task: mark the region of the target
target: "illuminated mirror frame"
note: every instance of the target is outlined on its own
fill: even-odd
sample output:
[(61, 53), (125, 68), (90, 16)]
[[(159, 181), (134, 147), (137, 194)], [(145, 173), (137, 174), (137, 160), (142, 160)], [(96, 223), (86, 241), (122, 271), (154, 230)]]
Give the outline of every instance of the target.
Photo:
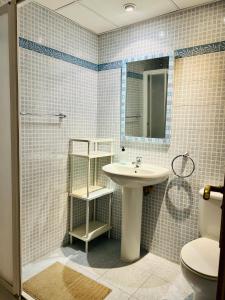
[[(145, 56), (133, 57), (122, 61), (121, 74), (121, 94), (120, 117), (120, 130), (121, 146), (127, 141), (128, 142), (136, 141), (140, 142), (144, 142), (158, 144), (170, 144), (171, 136), (171, 124), (172, 110), (173, 88), (174, 66), (174, 54), (168, 53), (159, 53), (150, 55)], [(130, 62), (136, 62), (140, 61), (154, 59), (161, 58), (164, 57), (169, 57), (168, 79), (167, 94), (166, 120), (165, 133), (165, 138), (156, 138), (140, 137), (126, 136), (125, 132), (126, 110), (127, 85), (127, 64)]]

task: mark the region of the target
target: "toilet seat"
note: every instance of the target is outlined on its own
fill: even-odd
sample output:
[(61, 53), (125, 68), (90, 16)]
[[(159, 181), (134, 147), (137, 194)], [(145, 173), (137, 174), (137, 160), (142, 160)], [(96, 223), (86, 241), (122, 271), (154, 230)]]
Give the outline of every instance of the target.
[(185, 245), (184, 246), (181, 251), (181, 255), (182, 263), (189, 269), (200, 276), (206, 278), (213, 280), (217, 280), (218, 275), (219, 259), (220, 250), (219, 248), (219, 244), (217, 241), (207, 238), (204, 237), (197, 239), (190, 242)]

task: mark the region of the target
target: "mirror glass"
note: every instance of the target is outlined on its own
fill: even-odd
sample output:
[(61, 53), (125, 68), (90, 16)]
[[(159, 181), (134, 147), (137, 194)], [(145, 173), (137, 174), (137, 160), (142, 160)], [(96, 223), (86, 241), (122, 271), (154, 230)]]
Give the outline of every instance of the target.
[(167, 98), (168, 77), (169, 61), (169, 57), (161, 57), (159, 58), (150, 59), (139, 61), (128, 62), (126, 70), (126, 97), (125, 120), (125, 136), (155, 138), (165, 138), (166, 134), (166, 120)]

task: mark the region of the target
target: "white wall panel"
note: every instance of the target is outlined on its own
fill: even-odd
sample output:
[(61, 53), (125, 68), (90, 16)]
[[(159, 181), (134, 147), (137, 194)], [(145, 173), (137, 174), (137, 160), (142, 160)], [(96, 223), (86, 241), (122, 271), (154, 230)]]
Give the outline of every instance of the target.
[(0, 276), (5, 280), (11, 284), (13, 280), (12, 251), (12, 195), (11, 184), (12, 180), (11, 173), (11, 135), (10, 112), (10, 90), (9, 67), (9, 51), (8, 44), (9, 46), (8, 35), (8, 14), (4, 14), (0, 16), (0, 115), (0, 186)]

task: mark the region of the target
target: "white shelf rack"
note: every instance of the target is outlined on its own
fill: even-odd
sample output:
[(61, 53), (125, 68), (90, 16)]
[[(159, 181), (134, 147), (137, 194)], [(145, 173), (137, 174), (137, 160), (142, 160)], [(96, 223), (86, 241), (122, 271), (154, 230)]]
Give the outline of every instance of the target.
[(86, 232), (86, 224), (82, 224), (82, 225), (77, 227), (70, 232), (70, 235), (81, 240), (85, 242), (88, 242), (101, 235), (102, 234), (103, 234), (110, 231), (111, 229), (111, 225), (107, 224), (97, 221), (93, 221), (89, 222), (89, 230), (87, 235)]
[[(110, 239), (111, 221), (111, 209), (113, 190), (110, 186), (101, 186), (97, 184), (97, 174), (98, 160), (105, 157), (109, 157), (112, 163), (113, 152), (112, 154), (112, 139), (78, 139), (71, 139), (69, 147), (70, 167), (70, 189), (69, 193), (70, 199), (70, 228), (69, 232), (71, 245), (73, 241), (73, 237), (81, 240), (85, 242), (85, 248), (86, 254), (88, 251), (88, 242), (101, 235), (107, 232)], [(73, 175), (73, 157), (84, 158), (87, 160), (87, 171), (86, 186), (77, 188), (73, 187), (74, 180)], [(85, 224), (83, 224), (73, 229), (74, 220), (73, 201), (75, 200), (82, 200), (86, 202), (86, 220)], [(96, 200), (101, 197), (107, 195), (109, 196), (108, 215), (108, 223), (103, 223), (96, 220)], [(90, 209), (89, 205), (92, 200), (94, 204), (93, 211), (93, 220), (90, 220)], [(93, 176), (93, 181), (91, 184), (91, 160), (93, 160), (94, 165)], [(100, 149), (103, 145), (108, 147), (107, 151)]]
[(99, 158), (113, 156), (113, 154), (108, 152), (99, 151), (97, 152), (93, 152), (88, 155), (89, 154), (84, 153), (80, 152), (82, 153), (77, 152), (79, 153), (72, 153), (69, 155), (73, 156), (82, 157), (93, 159), (94, 158)]
[(95, 185), (97, 186), (90, 186), (89, 189), (89, 195), (87, 198), (86, 188), (82, 188), (75, 190), (73, 190), (70, 194), (70, 196), (77, 198), (77, 199), (88, 200), (90, 201), (94, 199), (99, 198), (106, 195), (112, 194), (114, 190), (111, 188), (106, 188), (99, 186)]

